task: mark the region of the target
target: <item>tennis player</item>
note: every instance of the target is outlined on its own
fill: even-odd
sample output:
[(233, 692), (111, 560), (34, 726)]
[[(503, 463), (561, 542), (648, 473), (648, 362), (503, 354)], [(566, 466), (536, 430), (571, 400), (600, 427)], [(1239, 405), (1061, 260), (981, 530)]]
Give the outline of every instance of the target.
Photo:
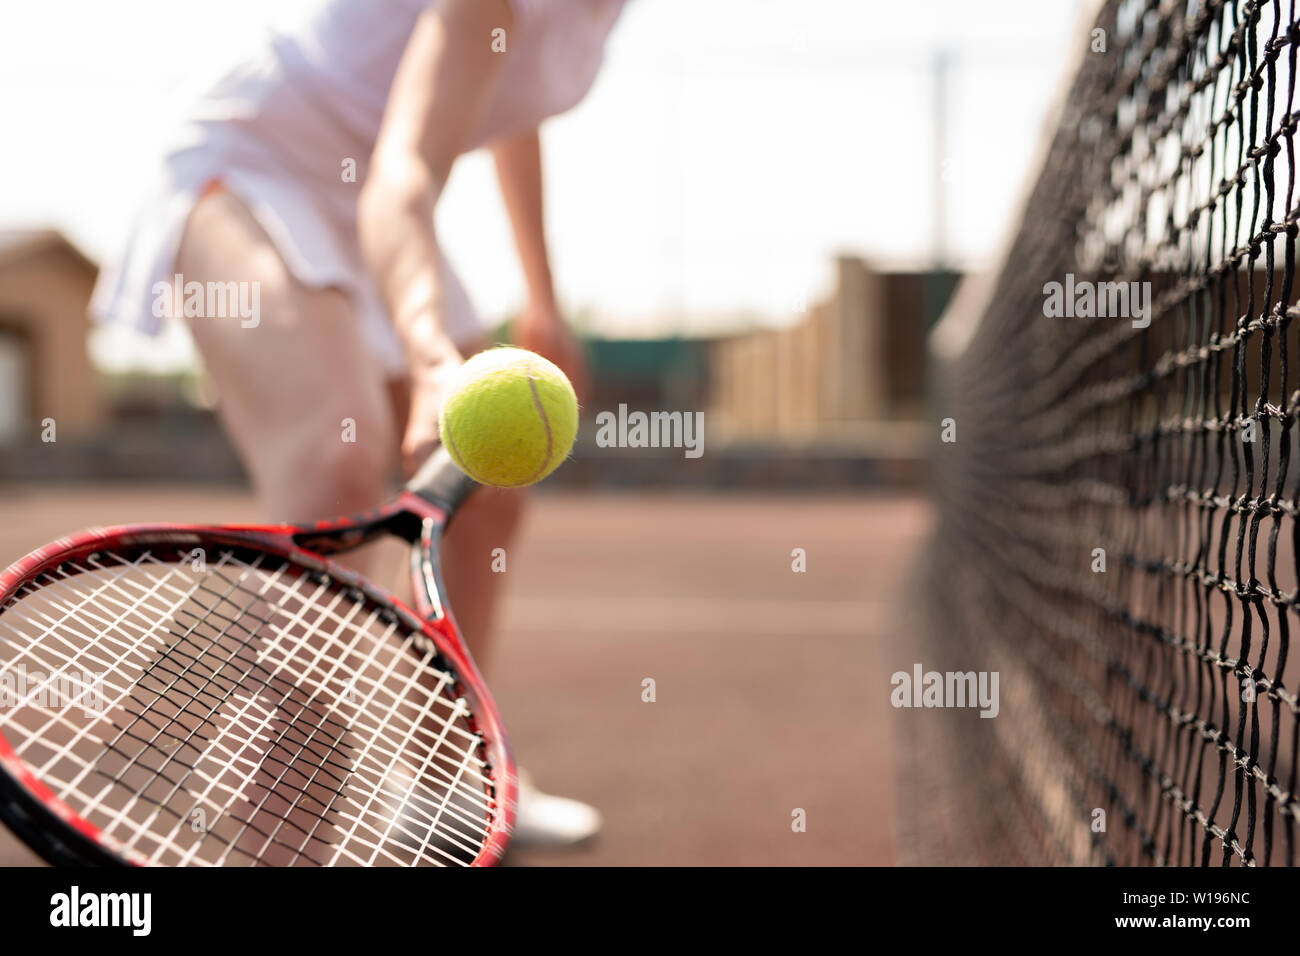
[[(466, 357), (491, 343), (462, 286), (440, 250), (433, 214), (456, 158), (475, 148), (491, 149), (527, 288), (527, 304), (512, 327), (516, 343), (548, 357), (569, 373), (581, 395), (586, 379), (580, 349), (557, 311), (544, 236), (538, 124), (578, 103), (594, 79), (623, 0), (324, 0), (304, 26), (270, 36), (255, 58), (239, 64), (199, 101), (158, 171), (157, 182), (118, 261), (103, 271), (91, 305), (97, 317), (158, 333), (165, 315), (184, 315), (218, 395), (220, 417), (245, 463), (268, 520), (300, 523), (382, 504), (397, 463), (409, 473), (438, 442), (437, 419), (447, 378)], [(480, 492), (467, 504), (447, 540), (446, 585), (476, 660), (486, 662), (500, 577), (491, 570), (491, 550), (507, 545), (521, 517), (522, 491)], [(591, 837), (600, 826), (598, 812), (582, 803), (543, 794), (522, 774), (516, 844), (569, 844)], [(167, 291), (194, 283), (223, 290), (224, 301), (257, 305), (219, 315), (193, 301), (188, 309)]]

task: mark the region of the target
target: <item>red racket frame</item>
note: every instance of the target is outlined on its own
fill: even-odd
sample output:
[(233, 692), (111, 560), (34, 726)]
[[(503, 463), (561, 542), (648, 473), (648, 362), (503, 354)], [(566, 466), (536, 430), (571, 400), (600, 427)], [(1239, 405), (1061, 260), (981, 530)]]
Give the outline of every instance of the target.
[[(303, 525), (226, 525), (144, 524), (95, 528), (56, 540), (28, 554), (0, 574), (0, 607), (4, 606), (24, 584), (70, 560), (83, 559), (98, 551), (135, 550), (155, 545), (200, 547), (205, 543), (221, 547), (248, 548), (282, 558), (306, 571), (323, 573), (394, 611), (402, 625), (428, 638), (462, 678), (456, 690), (470, 702), (472, 731), (481, 732), (496, 786), (492, 801), (496, 812), (489, 836), (471, 866), (491, 866), (499, 862), (508, 844), (516, 815), (517, 783), (513, 757), (499, 712), (455, 625), (438, 571), (438, 545), (452, 512), (407, 489), (388, 505), (369, 513)], [(147, 865), (144, 856), (128, 850), (58, 799), (31, 771), (0, 732), (0, 767), (25, 788), (27, 796), (66, 828), (64, 835), (75, 847), (69, 860)], [(363, 577), (323, 556), (347, 551), (384, 534), (394, 534), (412, 544), (412, 574), (424, 583), (414, 587), (416, 611)], [(9, 794), (21, 810), (31, 811), (30, 801), (24, 808), (23, 794)], [(52, 834), (34, 834), (46, 845)], [(43, 821), (34, 818), (31, 827), (40, 827)], [(58, 854), (57, 843), (49, 849)]]

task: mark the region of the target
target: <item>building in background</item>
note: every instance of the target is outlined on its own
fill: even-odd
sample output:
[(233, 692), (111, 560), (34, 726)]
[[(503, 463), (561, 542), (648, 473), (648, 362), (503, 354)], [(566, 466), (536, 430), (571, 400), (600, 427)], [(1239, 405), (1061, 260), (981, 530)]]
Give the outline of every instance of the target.
[(914, 428), (924, 416), (925, 336), (946, 303), (959, 277), (949, 272), (882, 272), (857, 257), (837, 258), (837, 288), (827, 300), (807, 307), (800, 322), (785, 328), (759, 330), (714, 341), (708, 358), (712, 375), (708, 408), (715, 433), (735, 442), (829, 443), (865, 449), (906, 438), (895, 425)]
[(97, 266), (60, 234), (52, 231), (0, 232), (0, 445), (36, 437), (44, 419), (54, 419), (59, 437), (75, 438), (93, 431), (104, 420), (105, 412), (97, 375), (89, 359), (86, 346), (89, 323), (86, 308), (97, 273)]
[[(87, 350), (91, 324), (87, 310), (98, 268), (62, 234), (51, 230), (0, 232), (0, 480), (149, 478), (224, 481), (241, 479), (242, 471), (211, 410), (197, 406), (186, 394), (187, 378), (178, 375), (108, 375), (94, 365)], [(47, 418), (55, 421), (57, 441), (47, 442), (42, 424)]]
[(709, 377), (707, 344), (704, 340), (681, 337), (646, 339), (589, 338), (585, 342), (593, 375), (591, 394), (587, 402), (588, 410), (614, 409), (621, 403), (640, 410), (696, 410), (704, 407)]

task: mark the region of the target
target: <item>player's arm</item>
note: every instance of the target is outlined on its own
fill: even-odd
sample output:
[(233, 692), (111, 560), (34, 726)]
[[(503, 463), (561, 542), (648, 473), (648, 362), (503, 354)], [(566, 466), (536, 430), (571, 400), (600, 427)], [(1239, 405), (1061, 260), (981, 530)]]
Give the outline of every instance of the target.
[(555, 298), (544, 226), (543, 193), (539, 134), (536, 128), (497, 143), (492, 148), (501, 192), (510, 223), (527, 290), (526, 305), (514, 324), (513, 337), (517, 344), (543, 355), (561, 367), (570, 376), (580, 396), (585, 393), (586, 373), (581, 348), (561, 318)]
[(359, 206), (359, 226), (362, 251), (384, 297), (407, 351), (415, 388), (421, 378), (460, 358), (442, 326), (440, 256), (434, 228), (434, 210), (456, 158), (462, 153), (483, 114), (507, 54), (492, 50), (492, 31), (513, 24), (508, 0), (445, 0), (420, 16), (397, 70)]
[(497, 143), (492, 148), (500, 188), (511, 226), (514, 240), (527, 287), (529, 309), (556, 312), (553, 286), (544, 228), (542, 181), (539, 134), (536, 128)]

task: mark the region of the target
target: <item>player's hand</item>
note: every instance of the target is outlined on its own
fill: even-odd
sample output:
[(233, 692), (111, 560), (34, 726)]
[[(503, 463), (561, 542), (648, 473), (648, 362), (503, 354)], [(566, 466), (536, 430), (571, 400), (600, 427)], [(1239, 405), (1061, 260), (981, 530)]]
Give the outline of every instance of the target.
[(409, 385), (409, 410), (401, 445), (403, 474), (412, 475), (439, 444), (439, 416), (452, 379), (464, 360), (457, 348), (448, 340), (435, 349), (428, 349), (426, 360), (412, 363)]
[(585, 352), (580, 342), (553, 306), (528, 306), (512, 325), (513, 344), (536, 353), (556, 364), (571, 380), (580, 403), (585, 402), (588, 393), (589, 381)]

